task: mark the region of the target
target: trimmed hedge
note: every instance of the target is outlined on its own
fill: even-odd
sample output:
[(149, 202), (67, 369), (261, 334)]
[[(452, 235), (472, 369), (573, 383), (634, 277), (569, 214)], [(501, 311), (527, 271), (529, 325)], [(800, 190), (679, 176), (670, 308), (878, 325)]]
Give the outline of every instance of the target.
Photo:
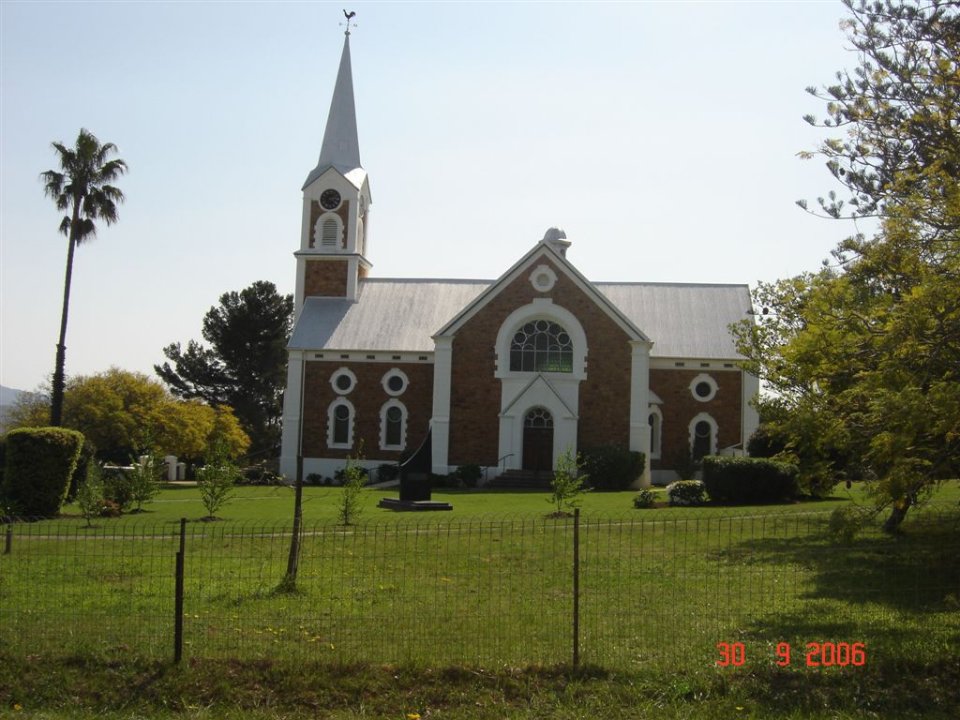
[(602, 446), (582, 451), (582, 470), (589, 479), (589, 483), (594, 489), (603, 490), (628, 490), (634, 482), (643, 472), (645, 459), (643, 452), (631, 451), (618, 446)]
[(797, 467), (792, 464), (761, 458), (722, 456), (708, 456), (703, 459), (703, 479), (707, 492), (712, 500), (716, 502), (746, 504), (791, 501), (800, 494)]
[(84, 440), (83, 435), (77, 431), (52, 427), (40, 428), (23, 428), (11, 431), (6, 438), (5, 494), (21, 514), (27, 517), (46, 517), (56, 515), (65, 501), (72, 476), (75, 470)]

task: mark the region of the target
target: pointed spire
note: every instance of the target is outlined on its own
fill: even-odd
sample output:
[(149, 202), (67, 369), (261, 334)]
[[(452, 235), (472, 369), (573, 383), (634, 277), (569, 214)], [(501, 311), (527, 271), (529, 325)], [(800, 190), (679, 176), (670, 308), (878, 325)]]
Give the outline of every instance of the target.
[(331, 166), (344, 174), (361, 166), (360, 159), (349, 44), (350, 33), (348, 24), (336, 82), (328, 116), (321, 150), (317, 165), (310, 173), (304, 185), (308, 185)]

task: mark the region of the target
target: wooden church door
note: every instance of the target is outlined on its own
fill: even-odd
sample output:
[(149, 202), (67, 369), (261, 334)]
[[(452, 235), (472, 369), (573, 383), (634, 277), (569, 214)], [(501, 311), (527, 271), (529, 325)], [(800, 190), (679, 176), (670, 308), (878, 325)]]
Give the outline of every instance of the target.
[(524, 421), (522, 466), (524, 470), (539, 472), (552, 472), (553, 450), (553, 419), (551, 414), (547, 409), (539, 407), (528, 411)]

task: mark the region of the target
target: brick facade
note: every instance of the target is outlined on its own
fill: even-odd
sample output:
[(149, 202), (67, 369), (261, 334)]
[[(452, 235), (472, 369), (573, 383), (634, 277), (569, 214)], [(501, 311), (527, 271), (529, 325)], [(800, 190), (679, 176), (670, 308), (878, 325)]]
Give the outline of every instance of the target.
[(346, 297), (348, 285), (348, 263), (346, 259), (326, 260), (311, 260), (306, 261), (304, 289), (304, 297)]
[(501, 382), (495, 376), (497, 334), (506, 317), (519, 307), (531, 303), (534, 299), (548, 297), (556, 304), (572, 312), (584, 328), (588, 343), (587, 378), (580, 384), (579, 399), (578, 447), (585, 448), (609, 444), (629, 446), (629, 432), (631, 351), (627, 334), (582, 290), (560, 268), (545, 257), (537, 262), (549, 265), (559, 277), (550, 292), (539, 292), (532, 287), (527, 272), (523, 272), (460, 328), (453, 341), (451, 390), (449, 464), (456, 465), (471, 463), (494, 466), (498, 463)]
[[(718, 428), (717, 451), (741, 442), (742, 371), (738, 370), (723, 370), (714, 368), (692, 369), (650, 369), (650, 388), (662, 399), (661, 452), (660, 459), (653, 461), (653, 469), (672, 468), (681, 454), (690, 454), (689, 424), (699, 413), (707, 413), (716, 421)], [(718, 388), (714, 397), (706, 402), (696, 399), (690, 389), (691, 381), (700, 374), (707, 374), (716, 381)]]
[[(356, 455), (362, 438), (364, 457), (390, 462), (399, 460), (404, 451), (392, 451), (380, 450), (380, 412), (383, 405), (394, 398), (383, 389), (382, 377), (394, 367), (406, 374), (409, 382), (404, 392), (395, 398), (404, 404), (407, 410), (406, 444), (405, 451), (409, 453), (417, 449), (425, 438), (432, 410), (433, 365), (426, 363), (374, 362), (360, 362), (345, 360), (316, 360), (306, 362), (305, 373), (303, 419), (303, 456), (308, 457), (345, 458), (350, 454)], [(357, 377), (357, 383), (351, 392), (345, 396), (355, 407), (354, 423), (353, 450), (327, 448), (329, 406), (340, 395), (334, 391), (329, 379), (341, 368), (348, 368)]]

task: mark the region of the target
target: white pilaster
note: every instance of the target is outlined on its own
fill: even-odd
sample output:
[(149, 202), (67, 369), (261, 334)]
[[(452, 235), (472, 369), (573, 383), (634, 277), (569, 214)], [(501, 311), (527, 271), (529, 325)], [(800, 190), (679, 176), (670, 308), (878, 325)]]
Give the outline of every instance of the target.
[(759, 413), (754, 403), (758, 398), (760, 390), (760, 382), (758, 377), (743, 370), (742, 375), (742, 409), (741, 413), (742, 421), (742, 434), (743, 452), (747, 454), (747, 442), (760, 425)]
[(452, 374), (452, 337), (435, 337), (435, 344), (432, 430), (432, 464), (434, 473), (445, 474), (449, 471), (449, 436)]
[(296, 479), (297, 467), (297, 460), (302, 441), (302, 427), (304, 360), (305, 353), (299, 350), (289, 350), (287, 383), (284, 398), (282, 421), (280, 472), (287, 480), (292, 482)]
[(650, 396), (649, 385), (650, 351), (653, 343), (645, 341), (632, 341), (630, 400), (630, 427), (629, 450), (644, 453), (644, 470), (636, 485), (647, 488), (651, 483), (650, 464), (649, 400)]

